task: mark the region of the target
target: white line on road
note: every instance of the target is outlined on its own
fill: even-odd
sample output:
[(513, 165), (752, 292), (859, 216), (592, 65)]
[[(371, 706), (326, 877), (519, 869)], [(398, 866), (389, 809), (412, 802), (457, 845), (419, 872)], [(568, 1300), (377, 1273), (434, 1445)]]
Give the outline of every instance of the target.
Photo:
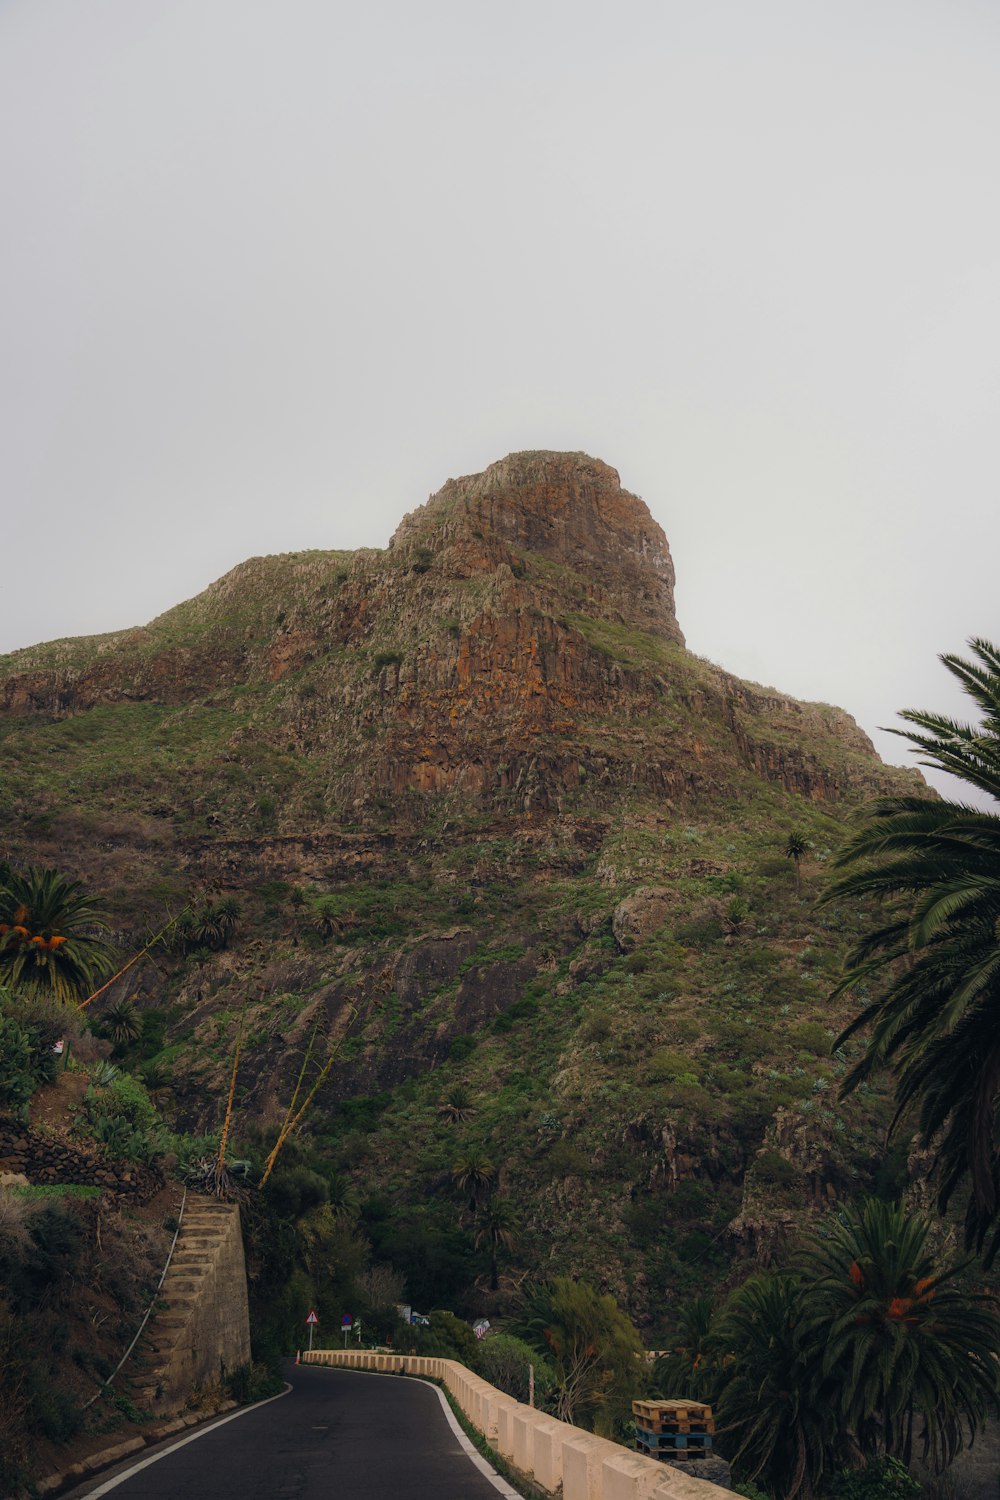
[(442, 1388), (431, 1382), (422, 1380), (418, 1383), (429, 1385), (437, 1394), (447, 1419), (461, 1446), (470, 1460), (484, 1475), (506, 1500), (523, 1500), (522, 1496), (506, 1482), (479, 1452), (463, 1430), (449, 1404)]
[(291, 1385), (286, 1384), (284, 1390), (274, 1396), (242, 1408), (214, 1422), (206, 1424), (164, 1449), (131, 1466), (95, 1489), (86, 1492), (86, 1500), (94, 1500), (109, 1493), (132, 1476), (171, 1454), (190, 1443), (225, 1424), (256, 1410), (274, 1400), (280, 1399), (292, 1391)]

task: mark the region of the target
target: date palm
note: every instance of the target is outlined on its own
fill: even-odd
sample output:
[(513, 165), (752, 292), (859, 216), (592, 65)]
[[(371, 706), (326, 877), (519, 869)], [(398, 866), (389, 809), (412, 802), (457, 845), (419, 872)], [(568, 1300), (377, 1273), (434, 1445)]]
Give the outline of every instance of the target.
[(744, 1482), (757, 1483), (782, 1500), (808, 1500), (816, 1491), (836, 1454), (839, 1426), (834, 1406), (835, 1388), (822, 1372), (806, 1341), (807, 1323), (800, 1283), (793, 1275), (771, 1272), (754, 1275), (731, 1296), (719, 1320), (716, 1339), (725, 1356), (721, 1362), (724, 1384), (717, 1408), (720, 1435), (729, 1434), (729, 1452)]
[(473, 1215), (482, 1201), (495, 1190), (497, 1183), (497, 1173), (494, 1163), (480, 1150), (472, 1147), (457, 1162), (452, 1171), (453, 1181), (459, 1192), (467, 1196), (469, 1210)]
[(49, 994), (63, 1003), (85, 999), (114, 968), (111, 947), (101, 935), (108, 927), (97, 904), (86, 892), (82, 882), (69, 879), (54, 869), (33, 868), (19, 873), (7, 868), (0, 880), (0, 981), (14, 988)]
[(803, 1259), (807, 1281), (803, 1296), (808, 1354), (836, 1390), (841, 1423), (861, 1454), (868, 1459), (889, 1456), (910, 1464), (916, 1422), (925, 1460), (938, 1473), (982, 1426), (999, 1393), (1000, 1318), (990, 1297), (961, 1289), (955, 1275), (964, 1268), (937, 1265), (928, 1247), (929, 1222), (897, 1206), (870, 1199), (846, 1211), (830, 1232), (814, 1238)]
[(797, 891), (801, 889), (801, 877), (800, 862), (808, 851), (809, 845), (805, 836), (800, 831), (792, 831), (788, 836), (785, 849), (786, 857), (794, 860), (794, 865)]
[(490, 1290), (498, 1291), (498, 1256), (501, 1248), (509, 1251), (512, 1247), (518, 1222), (518, 1216), (514, 1205), (507, 1199), (493, 1193), (480, 1207), (476, 1215), (475, 1243), (477, 1248), (488, 1245), (490, 1254)]
[(125, 1047), (142, 1037), (142, 1020), (133, 999), (123, 999), (108, 1006), (103, 1010), (99, 1018), (101, 1026), (111, 1041), (118, 1046)]
[(993, 801), (995, 808), (982, 809), (954, 801), (913, 796), (880, 800), (866, 814), (863, 826), (839, 854), (838, 865), (849, 870), (824, 894), (823, 901), (874, 897), (881, 907), (879, 923), (856, 945), (835, 996), (879, 978), (885, 986), (842, 1033), (837, 1046), (866, 1026), (871, 1028), (864, 1054), (845, 1079), (842, 1092), (848, 1093), (883, 1067), (892, 1069), (895, 1078), (896, 1120), (914, 1117), (922, 1145), (935, 1151), (941, 1209), (967, 1180), (971, 1188), (966, 1219), (967, 1240), (993, 1257), (1000, 1248), (1000, 1156), (997, 1137), (997, 1107), (1000, 1096), (1000, 652), (988, 641), (972, 640), (972, 662), (951, 655), (940, 658), (977, 704), (982, 721), (974, 726), (928, 712), (906, 711), (901, 716), (917, 729), (900, 731), (922, 755), (922, 764), (951, 773)]
[(471, 1093), (464, 1085), (455, 1083), (441, 1097), (437, 1106), (437, 1112), (446, 1121), (453, 1124), (464, 1123), (472, 1117), (475, 1112), (475, 1105)]

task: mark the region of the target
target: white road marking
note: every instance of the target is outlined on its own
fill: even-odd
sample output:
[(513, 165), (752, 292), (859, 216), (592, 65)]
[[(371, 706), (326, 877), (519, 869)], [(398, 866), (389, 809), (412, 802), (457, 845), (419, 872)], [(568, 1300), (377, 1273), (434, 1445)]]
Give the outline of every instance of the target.
[(291, 1385), (286, 1384), (284, 1389), (275, 1396), (242, 1408), (225, 1416), (217, 1421), (202, 1426), (163, 1450), (140, 1461), (93, 1490), (87, 1492), (86, 1500), (94, 1500), (109, 1493), (132, 1476), (199, 1438), (225, 1424), (256, 1410), (274, 1400), (280, 1399), (290, 1393), (292, 1389)]

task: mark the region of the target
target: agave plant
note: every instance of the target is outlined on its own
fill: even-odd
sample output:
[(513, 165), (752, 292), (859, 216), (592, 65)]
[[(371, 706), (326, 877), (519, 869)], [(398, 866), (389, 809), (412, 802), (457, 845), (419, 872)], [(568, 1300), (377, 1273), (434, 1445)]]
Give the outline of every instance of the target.
[(192, 1163), (185, 1172), (185, 1179), (191, 1188), (225, 1201), (240, 1202), (247, 1200), (250, 1195), (251, 1161), (240, 1159), (220, 1159), (214, 1156), (210, 1158), (202, 1158)]

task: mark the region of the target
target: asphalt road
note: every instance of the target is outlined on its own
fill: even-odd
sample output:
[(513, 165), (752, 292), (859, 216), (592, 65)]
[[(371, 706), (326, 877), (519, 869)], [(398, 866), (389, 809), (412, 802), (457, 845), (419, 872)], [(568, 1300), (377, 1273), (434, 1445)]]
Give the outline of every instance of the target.
[(108, 1494), (115, 1500), (356, 1500), (500, 1500), (500, 1495), (512, 1493), (504, 1483), (502, 1491), (473, 1462), (450, 1424), (435, 1388), (410, 1379), (291, 1364), (285, 1372), (293, 1391), (221, 1424), (129, 1475), (129, 1469), (149, 1459), (155, 1450), (142, 1451), (112, 1473), (93, 1477), (66, 1500)]

